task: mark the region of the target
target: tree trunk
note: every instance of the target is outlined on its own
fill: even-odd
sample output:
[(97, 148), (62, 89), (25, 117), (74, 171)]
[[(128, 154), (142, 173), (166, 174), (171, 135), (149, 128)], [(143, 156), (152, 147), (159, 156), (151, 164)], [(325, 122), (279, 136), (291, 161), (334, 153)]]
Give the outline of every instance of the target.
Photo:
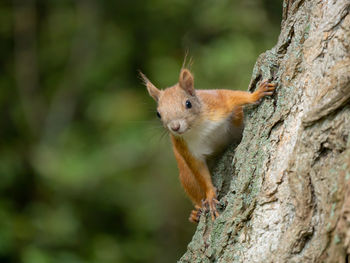
[(254, 69), (250, 89), (254, 89), (259, 80), (270, 78), (277, 84), (275, 95), (270, 98), (265, 98), (260, 105), (250, 107), (245, 110), (245, 128), (242, 141), (236, 149), (230, 148), (221, 159), (213, 172), (213, 179), (218, 189), (222, 207), (220, 216), (213, 223), (208, 216), (202, 216), (193, 240), (188, 246), (188, 250), (178, 262), (350, 262), (350, 85), (350, 0), (288, 0), (283, 3), (283, 17), (280, 36), (276, 46), (259, 57)]

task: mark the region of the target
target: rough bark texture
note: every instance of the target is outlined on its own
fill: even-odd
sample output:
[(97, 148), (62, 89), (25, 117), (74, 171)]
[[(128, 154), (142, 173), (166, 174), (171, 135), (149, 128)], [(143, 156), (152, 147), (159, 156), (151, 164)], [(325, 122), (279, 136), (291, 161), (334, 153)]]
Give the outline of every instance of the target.
[(241, 143), (235, 150), (232, 146), (219, 162), (214, 172), (214, 182), (218, 188), (222, 206), (221, 215), (213, 222), (206, 216), (202, 216), (193, 240), (188, 246), (188, 250), (178, 262), (349, 262), (350, 258), (350, 82), (350, 0), (304, 0), (294, 1), (290, 0), (283, 3), (283, 18), (280, 37), (276, 46), (259, 57), (254, 69), (250, 89), (254, 89), (258, 81), (265, 78), (273, 79), (278, 85), (274, 96), (264, 100), (262, 104), (246, 109), (246, 125)]

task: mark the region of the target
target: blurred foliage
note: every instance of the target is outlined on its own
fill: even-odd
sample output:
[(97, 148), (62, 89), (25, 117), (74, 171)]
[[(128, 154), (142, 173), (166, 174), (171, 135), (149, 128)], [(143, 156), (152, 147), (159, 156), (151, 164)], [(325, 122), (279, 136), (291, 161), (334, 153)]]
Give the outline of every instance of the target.
[(282, 2), (275, 0), (168, 0), (97, 1), (87, 0), (13, 0), (3, 0), (0, 6), (0, 110), (1, 114), (0, 129), (0, 262), (46, 263), (115, 262), (174, 262), (184, 251), (196, 227), (187, 222), (191, 207), (178, 181), (176, 166), (167, 137), (155, 116), (155, 104), (146, 92), (137, 76), (137, 70), (141, 68), (158, 87), (163, 88), (176, 82), (187, 48), (194, 61), (192, 68), (195, 76), (197, 88), (214, 88), (247, 89), (254, 63), (259, 53), (272, 47), (278, 37)]

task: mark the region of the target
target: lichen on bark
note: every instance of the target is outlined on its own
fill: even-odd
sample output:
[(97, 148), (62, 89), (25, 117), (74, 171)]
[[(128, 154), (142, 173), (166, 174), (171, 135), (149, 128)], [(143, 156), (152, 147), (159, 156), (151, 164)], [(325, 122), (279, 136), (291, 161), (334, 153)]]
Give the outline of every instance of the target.
[(346, 0), (330, 1), (289, 1), (283, 2), (283, 14), (280, 35), (276, 46), (259, 57), (254, 68), (249, 89), (253, 90), (261, 79), (272, 79), (277, 85), (274, 97), (264, 99), (262, 103), (245, 109), (245, 128), (241, 143), (236, 147), (230, 147), (213, 170), (213, 181), (218, 189), (221, 205), (221, 214), (213, 223), (207, 216), (203, 215), (187, 251), (178, 262), (349, 262), (350, 254), (350, 84), (350, 2)]

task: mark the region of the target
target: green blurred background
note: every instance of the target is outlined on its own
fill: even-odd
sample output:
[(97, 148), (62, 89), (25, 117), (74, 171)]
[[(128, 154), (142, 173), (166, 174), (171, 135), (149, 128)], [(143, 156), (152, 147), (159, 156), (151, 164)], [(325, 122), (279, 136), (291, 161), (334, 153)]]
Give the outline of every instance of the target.
[(137, 75), (140, 68), (157, 87), (162, 88), (176, 83), (186, 49), (194, 61), (192, 68), (197, 88), (247, 89), (254, 64), (259, 54), (274, 45), (279, 33), (282, 3), (277, 0), (147, 0), (95, 0), (18, 0), (14, 1), (2, 0), (0, 4), (0, 207), (0, 262), (47, 263), (174, 262), (182, 255), (195, 229), (187, 220), (192, 207), (180, 185), (169, 141), (155, 115), (155, 103), (148, 95)]

